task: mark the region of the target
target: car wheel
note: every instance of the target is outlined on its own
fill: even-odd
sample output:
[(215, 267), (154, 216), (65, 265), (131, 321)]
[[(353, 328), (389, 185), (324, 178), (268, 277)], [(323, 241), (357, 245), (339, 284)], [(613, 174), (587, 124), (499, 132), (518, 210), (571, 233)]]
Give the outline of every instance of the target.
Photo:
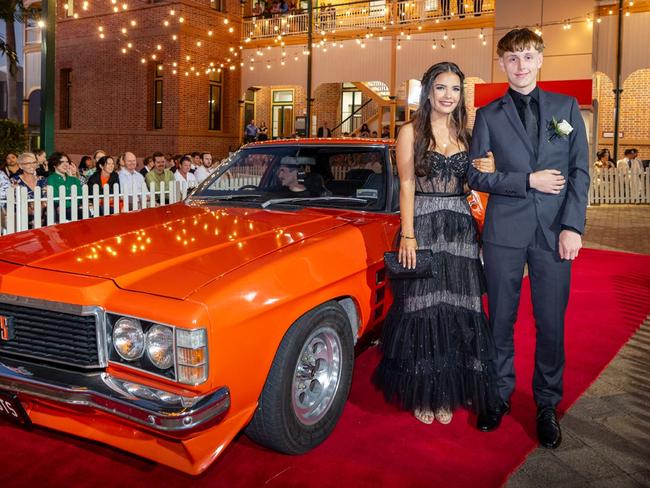
[(272, 449), (289, 454), (300, 454), (308, 451), (323, 442), (333, 430), (341, 414), (350, 389), (354, 359), (353, 337), (347, 314), (337, 302), (328, 302), (300, 318), (286, 333), (277, 351), (259, 401), (258, 407), (245, 433), (254, 441)]

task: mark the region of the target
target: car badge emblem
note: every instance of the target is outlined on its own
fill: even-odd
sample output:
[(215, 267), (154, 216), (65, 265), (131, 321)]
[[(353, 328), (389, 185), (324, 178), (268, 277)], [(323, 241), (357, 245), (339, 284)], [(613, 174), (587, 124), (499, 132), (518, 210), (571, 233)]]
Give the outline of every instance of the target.
[(4, 341), (8, 341), (14, 338), (15, 333), (13, 321), (13, 318), (8, 316), (0, 315), (0, 340)]

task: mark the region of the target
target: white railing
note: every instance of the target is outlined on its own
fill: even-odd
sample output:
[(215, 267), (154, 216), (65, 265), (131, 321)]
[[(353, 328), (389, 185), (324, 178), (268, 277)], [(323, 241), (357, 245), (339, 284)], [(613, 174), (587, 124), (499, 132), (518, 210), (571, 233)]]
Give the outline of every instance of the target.
[(641, 173), (634, 173), (629, 170), (611, 169), (596, 169), (591, 171), (591, 183), (590, 187), (589, 200), (591, 204), (623, 204), (650, 203), (650, 170), (646, 170)]
[[(449, 12), (443, 9), (443, 2), (436, 0), (415, 0), (401, 1), (394, 3), (374, 0), (367, 2), (356, 2), (313, 9), (313, 29), (315, 34), (325, 31), (329, 36), (333, 32), (366, 29), (375, 29), (395, 25), (408, 27), (411, 23), (414, 27), (421, 22), (446, 20), (461, 17), (457, 9), (458, 2), (449, 0)], [(260, 39), (293, 35), (306, 35), (308, 30), (308, 14), (304, 12), (273, 16), (269, 18), (253, 17), (243, 20), (242, 35), (244, 39)], [(493, 13), (495, 0), (484, 0), (480, 11), (474, 12), (472, 2), (467, 3), (464, 14), (468, 16)]]
[(62, 185), (59, 189), (59, 197), (53, 197), (53, 187), (48, 187), (43, 192), (38, 186), (34, 191), (34, 198), (29, 198), (27, 188), (23, 186), (9, 188), (6, 200), (0, 200), (0, 236), (53, 224), (75, 221), (107, 215), (123, 213), (177, 202), (185, 198), (188, 189), (186, 183), (174, 182), (165, 185), (162, 181), (159, 185), (151, 184), (149, 188), (145, 187), (121, 190), (117, 184), (111, 189), (106, 185), (100, 189), (96, 184), (93, 188), (83, 185), (80, 194), (77, 187), (72, 187), (69, 196)]

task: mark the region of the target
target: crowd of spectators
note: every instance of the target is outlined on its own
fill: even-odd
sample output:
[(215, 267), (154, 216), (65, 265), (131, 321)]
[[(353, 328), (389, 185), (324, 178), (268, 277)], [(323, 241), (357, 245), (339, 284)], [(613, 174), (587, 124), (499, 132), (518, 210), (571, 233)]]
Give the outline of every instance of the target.
[[(5, 208), (8, 190), (12, 187), (26, 187), (28, 198), (33, 200), (36, 188), (40, 187), (43, 193), (51, 192), (58, 205), (60, 186), (65, 188), (66, 199), (65, 206), (68, 211), (73, 206), (69, 196), (73, 187), (77, 187), (77, 194), (81, 195), (83, 185), (89, 186), (89, 193), (103, 193), (102, 187), (108, 185), (111, 198), (115, 193), (116, 184), (120, 194), (129, 197), (145, 193), (152, 183), (159, 189), (160, 183), (183, 182), (191, 189), (207, 178), (216, 166), (210, 153), (193, 152), (183, 155), (173, 155), (156, 152), (152, 155), (144, 157), (140, 166), (135, 153), (127, 151), (114, 157), (101, 150), (95, 151), (92, 156), (84, 154), (76, 164), (65, 152), (55, 152), (46, 157), (45, 151), (39, 150), (17, 154), (11, 151), (0, 160), (0, 208)], [(31, 217), (34, 213), (34, 204), (32, 200), (27, 208)]]

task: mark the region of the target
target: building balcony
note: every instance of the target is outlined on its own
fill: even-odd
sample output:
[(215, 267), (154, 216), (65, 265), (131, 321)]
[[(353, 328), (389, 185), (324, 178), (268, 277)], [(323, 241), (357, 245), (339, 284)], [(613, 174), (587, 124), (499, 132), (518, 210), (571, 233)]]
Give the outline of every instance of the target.
[[(383, 31), (386, 35), (407, 30), (412, 33), (422, 31), (492, 26), (494, 17), (495, 0), (469, 2), (465, 0), (459, 9), (458, 1), (448, 0), (407, 0), (388, 3), (384, 0), (377, 0), (325, 6), (313, 9), (313, 34), (334, 37), (341, 39), (372, 33), (379, 36)], [(308, 33), (309, 16), (307, 12), (298, 10), (284, 14), (251, 16), (243, 19), (242, 28), (243, 42), (255, 45), (266, 44), (271, 40), (278, 41), (282, 39), (289, 45), (305, 39)]]

